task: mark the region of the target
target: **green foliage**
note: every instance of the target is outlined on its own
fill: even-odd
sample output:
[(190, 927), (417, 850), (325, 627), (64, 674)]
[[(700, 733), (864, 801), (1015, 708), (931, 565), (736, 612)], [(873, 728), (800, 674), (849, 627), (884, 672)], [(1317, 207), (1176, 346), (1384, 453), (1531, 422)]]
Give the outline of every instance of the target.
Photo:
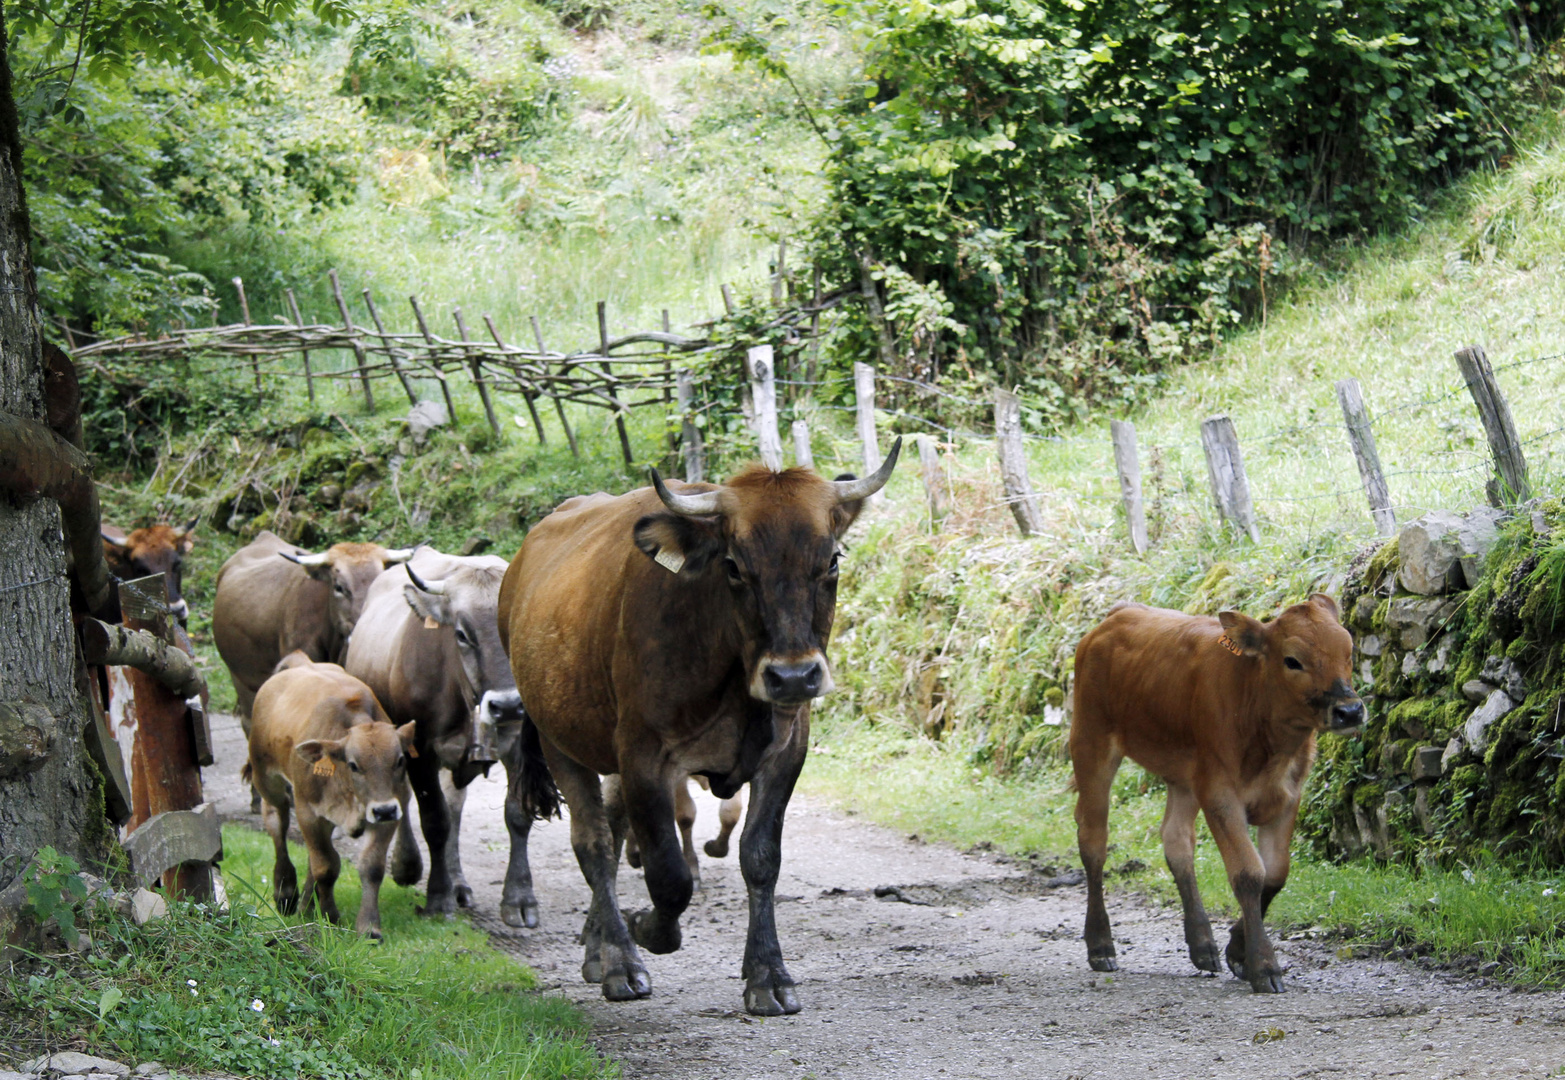
[(76, 945), (80, 934), (76, 924), (77, 906), (87, 899), (87, 887), (80, 873), (81, 867), (68, 855), (59, 853), (50, 845), (39, 851), (25, 873), (24, 886), (28, 899), (28, 906), (40, 924), (53, 919), (68, 943)]
[[(842, 0), (840, 15), (865, 50), (861, 92), (827, 111), (831, 200), (814, 222), (816, 247), (838, 278), (852, 278), (863, 252), (943, 291), (961, 328), (943, 327), (941, 361), (975, 361), (1034, 392), (1051, 419), (1079, 415), (1090, 402), (1125, 404), (1147, 393), (1150, 374), (1211, 347), (1242, 318), (1264, 310), (1301, 253), (1321, 241), (1402, 222), (1417, 211), (1439, 182), (1498, 153), (1516, 89), (1532, 65), (1531, 42), (1558, 31), (1557, 20), (1507, 0), (1410, 0), (1365, 8), (1328, 0), (1269, 5), (1243, 0), (1196, 5), (1111, 2), (1040, 5), (1014, 0)], [(727, 16), (708, 41), (765, 71), (787, 76), (790, 68), (767, 44), (763, 10)]]

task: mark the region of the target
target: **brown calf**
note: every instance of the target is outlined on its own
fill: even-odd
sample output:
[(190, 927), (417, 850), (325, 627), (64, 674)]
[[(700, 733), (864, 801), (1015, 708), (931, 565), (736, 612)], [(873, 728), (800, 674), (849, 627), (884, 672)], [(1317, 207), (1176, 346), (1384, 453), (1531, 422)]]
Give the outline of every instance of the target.
[[(1317, 731), (1350, 732), (1363, 725), (1364, 706), (1350, 685), (1352, 641), (1330, 596), (1316, 594), (1266, 623), (1229, 610), (1212, 619), (1130, 603), (1118, 605), (1078, 646), (1075, 668), (1075, 712), (1069, 740), (1078, 796), (1076, 815), (1080, 851), (1089, 885), (1085, 932), (1090, 966), (1099, 972), (1118, 969), (1102, 888), (1111, 782), (1123, 757), (1127, 755), (1167, 784), (1167, 805), (1162, 831), (1165, 855), (1182, 898), (1186, 939), (1191, 960), (1201, 971), (1218, 972), (1218, 953), (1193, 871), (1196, 810), (1204, 812), (1241, 911), (1225, 950), (1229, 969), (1259, 992), (1281, 992), (1281, 971), (1262, 925), (1266, 908), (1287, 881), (1291, 840), (1303, 783), (1313, 761)], [(1257, 828), (1258, 845), (1250, 840), (1251, 825)]]
[[(413, 743), (414, 723), (394, 727), (369, 688), (334, 664), (311, 662), (305, 654), (296, 651), (285, 658), (255, 696), (248, 759), (242, 773), (277, 811), (272, 823), (275, 848), (274, 897), (279, 912), (289, 914), (314, 902), (333, 923), (341, 920), (333, 894), (341, 863), (331, 839), (338, 824), (353, 838), (371, 832), (357, 863), (363, 891), (355, 929), (377, 939), (381, 936), (378, 896), (393, 835), (398, 843), (392, 855), (394, 881), (414, 885), (420, 876), (419, 855), (408, 824), (407, 758)], [(290, 807), (296, 810), (310, 863), (302, 896), (286, 844)]]

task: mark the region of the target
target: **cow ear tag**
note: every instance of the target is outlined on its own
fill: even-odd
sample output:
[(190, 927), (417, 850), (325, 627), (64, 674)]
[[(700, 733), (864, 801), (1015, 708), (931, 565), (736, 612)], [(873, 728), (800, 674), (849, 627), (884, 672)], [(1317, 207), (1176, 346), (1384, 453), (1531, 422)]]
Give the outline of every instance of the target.
[(661, 547), (653, 559), (672, 573), (677, 574), (682, 568), (686, 561), (684, 555)]
[(334, 775), (335, 771), (335, 764), (329, 757), (323, 756), (315, 762), (312, 770), (314, 774), (324, 777), (330, 777)]
[(425, 629), (437, 629), (441, 624), (432, 616), (426, 616), (424, 619), (423, 625)]
[(1218, 642), (1223, 648), (1237, 656), (1243, 655), (1243, 649), (1233, 641), (1225, 633), (1219, 636)]

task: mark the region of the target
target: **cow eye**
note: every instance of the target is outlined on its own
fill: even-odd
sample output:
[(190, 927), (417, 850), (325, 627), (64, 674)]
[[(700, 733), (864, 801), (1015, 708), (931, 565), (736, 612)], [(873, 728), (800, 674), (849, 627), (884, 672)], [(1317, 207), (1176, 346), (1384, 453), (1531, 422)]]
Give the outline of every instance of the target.
[(724, 556), (724, 565), (730, 582), (737, 585), (742, 583), (742, 577), (737, 562), (731, 557)]
[(1291, 656), (1284, 658), (1284, 663), (1287, 668), (1291, 670), (1303, 670), (1303, 665), (1299, 660)]
[(831, 558), (827, 572), (828, 576), (833, 577), (837, 576), (839, 571), (841, 552), (834, 552)]
[(348, 588), (343, 584), (339, 582), (334, 584), (334, 591), (341, 596), (348, 596)]
[(355, 773), (361, 772), (360, 766), (355, 761), (351, 761), (348, 763), (351, 771)]
[(472, 643), (468, 634), (462, 628), (455, 628), (455, 637), (458, 644), (466, 647), (470, 647)]

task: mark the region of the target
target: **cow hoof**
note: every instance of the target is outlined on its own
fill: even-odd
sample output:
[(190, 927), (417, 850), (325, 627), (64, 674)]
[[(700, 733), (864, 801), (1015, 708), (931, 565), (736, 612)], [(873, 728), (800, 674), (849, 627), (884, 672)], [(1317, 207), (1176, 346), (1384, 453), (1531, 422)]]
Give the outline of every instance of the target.
[(378, 927), (373, 927), (360, 930), (366, 938), (372, 942), (377, 943), (381, 943), (384, 936), (382, 930)]
[(537, 903), (525, 903), (521, 905), (509, 904), (501, 904), (501, 918), (506, 925), (514, 927), (532, 929), (537, 928), (539, 924), (539, 911)]
[(285, 915), (295, 915), (299, 909), (299, 900), (297, 892), (274, 894), (274, 903), (279, 913)]
[(600, 959), (594, 958), (584, 961), (581, 969), (583, 980), (590, 984), (602, 984), (604, 968)]
[(707, 841), (703, 846), (703, 849), (708, 856), (712, 858), (718, 859), (726, 857), (729, 851), (729, 846), (727, 842), (721, 843), (715, 839)]
[(464, 883), (456, 886), (454, 893), (457, 906), (464, 908), (470, 908), (474, 907), (474, 897), (473, 890)]
[(651, 980), (644, 968), (632, 967), (627, 970), (617, 970), (609, 972), (602, 981), (602, 989), (605, 999), (613, 1001), (627, 1001), (651, 996)]
[(1195, 967), (1202, 971), (1215, 974), (1220, 973), (1221, 969), (1220, 954), (1215, 944), (1209, 943), (1202, 946), (1192, 946), (1189, 953), (1191, 961)]
[(745, 1010), (752, 1015), (770, 1017), (796, 1014), (802, 1009), (792, 985), (775, 987), (747, 987), (745, 994)]
[(1114, 954), (1095, 956), (1089, 954), (1089, 964), (1092, 970), (1100, 972), (1114, 972), (1119, 970)]
[(677, 919), (665, 920), (658, 918), (656, 911), (644, 909), (635, 913), (630, 919), (629, 928), (636, 943), (651, 952), (659, 955), (671, 953), (679, 949), (682, 942), (682, 932)]
[(425, 906), (414, 908), (417, 914), (427, 916), (443, 915), (448, 916), (455, 914), (457, 903), (455, 895), (451, 891), (437, 894), (433, 893), (427, 894)]
[(416, 886), (423, 876), (423, 868), (421, 856), (415, 850), (411, 857), (395, 856), (392, 861), (391, 872), (392, 879), (397, 885), (405, 887)]
[(1254, 993), (1280, 993), (1285, 992), (1281, 974), (1268, 974), (1249, 981)]

